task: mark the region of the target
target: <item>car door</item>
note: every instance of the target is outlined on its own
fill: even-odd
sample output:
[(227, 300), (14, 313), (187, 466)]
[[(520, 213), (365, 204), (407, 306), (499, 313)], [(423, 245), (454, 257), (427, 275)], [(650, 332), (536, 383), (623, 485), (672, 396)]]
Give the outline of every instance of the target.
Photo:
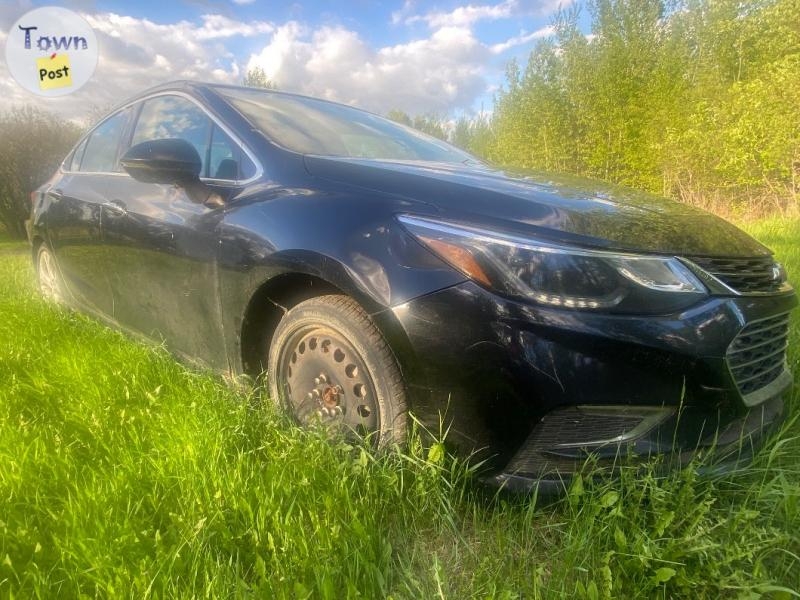
[(113, 312), (113, 300), (107, 269), (106, 255), (101, 234), (101, 222), (104, 204), (109, 203), (108, 190), (111, 182), (119, 177), (118, 156), (121, 142), (128, 128), (131, 110), (126, 107), (105, 119), (84, 138), (63, 166), (63, 171), (48, 191), (51, 201), (48, 209), (46, 225), (50, 244), (56, 255), (65, 284), (72, 297), (89, 310), (110, 316)]
[[(128, 176), (117, 181), (111, 204), (103, 209), (103, 236), (115, 267), (111, 279), (115, 318), (121, 323), (156, 339), (163, 339), (171, 349), (203, 360), (216, 368), (226, 368), (217, 284), (217, 255), (219, 246), (216, 229), (224, 210), (199, 203), (182, 187), (140, 182)], [(236, 182), (241, 179), (241, 150), (198, 104), (183, 96), (167, 94), (147, 99), (142, 103), (130, 140), (131, 146), (144, 141), (166, 138), (183, 138), (196, 148), (203, 162), (201, 174), (209, 187), (224, 197), (229, 197), (241, 188)]]

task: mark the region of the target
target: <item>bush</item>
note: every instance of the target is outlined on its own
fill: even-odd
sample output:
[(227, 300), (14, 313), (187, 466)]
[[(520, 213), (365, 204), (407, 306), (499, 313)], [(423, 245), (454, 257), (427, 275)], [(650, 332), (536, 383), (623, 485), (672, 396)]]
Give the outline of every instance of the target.
[(0, 220), (11, 237), (23, 238), (25, 234), (24, 223), (29, 214), (28, 194), (49, 178), (82, 132), (80, 127), (37, 108), (27, 106), (0, 113), (0, 190)]

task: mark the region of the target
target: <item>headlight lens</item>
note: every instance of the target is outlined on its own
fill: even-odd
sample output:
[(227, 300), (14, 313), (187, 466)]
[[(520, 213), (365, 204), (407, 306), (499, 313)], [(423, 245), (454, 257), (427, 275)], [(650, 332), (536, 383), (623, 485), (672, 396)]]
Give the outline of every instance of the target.
[(705, 288), (693, 273), (676, 258), (626, 254), (567, 247), (487, 231), (479, 228), (419, 217), (404, 215), (398, 219), (416, 238), (447, 262), (473, 280), (504, 295), (531, 300), (545, 305), (579, 309), (600, 309), (648, 313), (668, 311), (690, 305), (706, 293)]

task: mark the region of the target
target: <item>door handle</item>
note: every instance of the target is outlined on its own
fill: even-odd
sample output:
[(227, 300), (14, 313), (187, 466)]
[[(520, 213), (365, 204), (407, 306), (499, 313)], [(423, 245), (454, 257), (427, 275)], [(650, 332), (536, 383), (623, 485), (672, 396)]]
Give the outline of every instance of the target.
[(127, 215), (127, 210), (125, 204), (119, 200), (113, 200), (115, 201), (107, 202), (103, 203), (102, 206), (107, 209), (111, 212), (118, 215)]

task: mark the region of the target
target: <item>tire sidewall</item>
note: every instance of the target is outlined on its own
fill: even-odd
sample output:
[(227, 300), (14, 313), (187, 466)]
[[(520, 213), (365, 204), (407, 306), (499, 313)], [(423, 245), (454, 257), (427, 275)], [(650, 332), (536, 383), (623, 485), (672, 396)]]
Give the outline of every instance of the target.
[[(41, 243), (36, 253), (36, 281), (39, 292), (47, 301), (57, 305), (63, 305), (65, 301), (64, 293), (64, 289), (55, 259), (55, 256), (46, 243)], [(58, 288), (56, 296), (45, 293), (42, 284), (41, 274), (42, 258), (46, 253), (49, 257), (50, 267), (55, 278), (54, 285)]]
[[(347, 340), (360, 356), (369, 371), (377, 397), (376, 402), (379, 411), (378, 424), (378, 441), (377, 446), (381, 448), (402, 443), (406, 433), (406, 410), (404, 398), (398, 399), (392, 389), (391, 379), (394, 374), (385, 372), (394, 368), (399, 372), (394, 355), (390, 353), (393, 365), (385, 365), (379, 355), (381, 350), (370, 347), (369, 333), (342, 315), (338, 306), (326, 303), (325, 298), (332, 298), (328, 296), (311, 299), (301, 303), (289, 310), (276, 328), (269, 348), (267, 376), (270, 396), (280, 409), (291, 413), (291, 409), (281, 392), (276, 370), (281, 363), (283, 351), (292, 350), (283, 348), (298, 330), (312, 325), (332, 329)], [(371, 326), (377, 335), (381, 334), (370, 320)], [(382, 343), (386, 343), (381, 336)]]

